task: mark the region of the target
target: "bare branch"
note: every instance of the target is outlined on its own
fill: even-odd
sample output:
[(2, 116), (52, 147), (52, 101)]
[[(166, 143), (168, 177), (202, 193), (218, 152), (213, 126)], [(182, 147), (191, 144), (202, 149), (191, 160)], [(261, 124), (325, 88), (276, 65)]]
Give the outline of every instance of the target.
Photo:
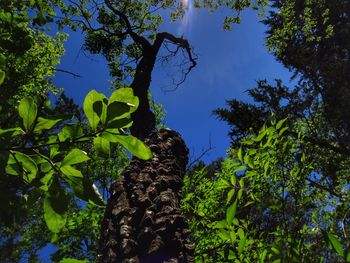
[(56, 69), (53, 69), (57, 72), (59, 72), (66, 73), (71, 75), (75, 78), (78, 78), (82, 76), (78, 74), (67, 70), (61, 69), (54, 68)]
[[(163, 56), (163, 61), (167, 61), (170, 56), (175, 56), (178, 52), (180, 50), (184, 52), (184, 56), (188, 55), (187, 56), (189, 60), (190, 65), (188, 66), (186, 70), (182, 70), (182, 76), (183, 76), (180, 81), (176, 81), (173, 77), (173, 85), (175, 85), (175, 88), (164, 91), (171, 91), (175, 90), (183, 83), (184, 83), (188, 75), (191, 71), (197, 64), (196, 60), (198, 58), (193, 56), (193, 53), (188, 41), (182, 37), (176, 37), (173, 35), (167, 32), (163, 32), (156, 35), (156, 39), (154, 43), (154, 48), (159, 49), (163, 43), (165, 47), (170, 54), (168, 56), (164, 57)], [(168, 47), (168, 43), (170, 43), (176, 45), (176, 49), (172, 50)], [(185, 66), (188, 62), (185, 62), (181, 64), (180, 63), (179, 67)]]
[(197, 64), (196, 59), (198, 58), (194, 58), (191, 51), (191, 48), (188, 41), (185, 39), (181, 37), (176, 37), (173, 35), (167, 32), (157, 33), (156, 39), (154, 44), (155, 46), (163, 44), (164, 39), (165, 40), (168, 40), (175, 44), (179, 46), (186, 51), (189, 59), (191, 63), (191, 65), (188, 69), (186, 74), (188, 74)]
[(212, 147), (211, 141), (211, 137), (209, 137), (209, 145), (206, 149), (202, 149), (202, 153), (198, 156), (192, 161), (188, 164), (187, 169), (187, 170), (189, 169), (198, 162), (212, 150), (216, 148), (214, 147)]

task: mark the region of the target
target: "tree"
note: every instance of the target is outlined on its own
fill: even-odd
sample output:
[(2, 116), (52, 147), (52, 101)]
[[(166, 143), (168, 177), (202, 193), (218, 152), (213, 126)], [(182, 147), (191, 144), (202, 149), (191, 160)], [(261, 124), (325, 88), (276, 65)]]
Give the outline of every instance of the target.
[[(181, 261), (191, 262), (192, 247), (185, 221), (180, 212), (178, 200), (182, 177), (187, 163), (187, 148), (179, 135), (169, 130), (155, 131), (155, 119), (153, 114), (150, 110), (148, 95), (152, 71), (160, 48), (164, 41), (170, 41), (186, 51), (191, 62), (190, 70), (196, 63), (192, 56), (191, 50), (187, 41), (167, 33), (156, 33), (153, 43), (136, 32), (130, 20), (135, 18), (136, 22), (143, 17), (139, 14), (132, 16), (130, 11), (135, 12), (135, 9), (127, 8), (123, 2), (114, 3), (106, 1), (106, 5), (109, 9), (109, 14), (105, 7), (100, 9), (99, 18), (104, 28), (118, 30), (106, 33), (107, 41), (97, 43), (101, 45), (108, 43), (109, 49), (104, 48), (104, 52), (110, 55), (112, 50), (116, 48), (110, 41), (111, 36), (115, 35), (119, 38), (129, 36), (134, 42), (135, 53), (138, 53), (140, 59), (137, 64), (131, 86), (140, 101), (139, 109), (133, 114), (133, 125), (130, 132), (137, 137), (145, 140), (155, 154), (155, 158), (147, 162), (136, 159), (132, 160), (129, 166), (125, 171), (123, 176), (112, 186), (112, 195), (108, 202), (103, 224), (99, 258), (99, 262), (111, 262), (127, 260), (158, 262), (175, 258)], [(119, 23), (119, 27), (112, 27), (110, 19), (106, 21), (106, 17), (111, 17), (113, 13), (112, 22), (116, 19)], [(88, 36), (87, 47), (91, 49), (93, 43), (90, 39), (100, 32)], [(113, 56), (106, 59), (114, 60)], [(116, 54), (117, 58), (121, 54)]]
[(265, 22), (269, 27), (267, 39), (267, 45), (279, 61), (296, 74), (299, 74), (304, 81), (309, 82), (309, 89), (318, 94), (321, 98), (324, 105), (324, 115), (328, 123), (333, 126), (333, 131), (338, 138), (339, 144), (348, 145), (348, 136), (349, 126), (348, 122), (349, 102), (349, 87), (347, 74), (349, 67), (349, 58), (347, 50), (349, 50), (349, 45), (346, 33), (349, 27), (348, 23), (349, 19), (348, 15), (349, 5), (347, 1), (275, 1), (273, 6), (281, 10), (280, 14), (272, 11), (270, 16)]
[[(269, 259), (278, 259), (290, 262), (303, 260), (307, 262), (320, 259), (331, 261), (349, 260), (348, 235), (348, 209), (349, 199), (347, 191), (349, 152), (349, 128), (347, 122), (348, 107), (350, 103), (348, 95), (348, 76), (341, 73), (348, 68), (348, 44), (344, 33), (348, 28), (348, 1), (274, 1), (272, 12), (264, 22), (268, 27), (267, 45), (279, 61), (292, 71), (299, 84), (292, 88), (286, 87), (278, 80), (275, 86), (259, 80), (257, 87), (248, 91), (256, 103), (250, 104), (234, 100), (228, 101), (230, 109), (218, 109), (215, 113), (232, 127), (233, 145), (236, 149), (232, 151), (232, 156), (243, 162), (246, 170), (244, 174), (238, 176), (248, 180), (245, 187), (247, 192), (253, 191), (254, 209), (250, 210), (255, 214), (264, 216), (247, 216), (245, 207), (240, 207), (245, 216), (241, 217), (237, 207), (237, 219), (249, 217), (254, 224), (248, 228), (250, 236), (260, 233), (259, 239), (267, 232), (272, 235), (261, 243), (272, 245), (266, 252), (260, 251)], [(271, 122), (271, 111), (280, 120), (284, 119), (287, 130), (278, 130), (285, 125)], [(256, 193), (262, 194), (259, 199), (265, 202), (255, 205)], [(283, 142), (282, 153), (275, 152), (280, 142)], [(294, 253), (303, 247), (313, 248), (309, 251)], [(266, 186), (261, 179), (271, 180), (272, 184)], [(278, 213), (282, 214), (281, 221), (275, 221)], [(262, 166), (264, 157), (267, 161), (266, 167)], [(332, 247), (333, 251), (326, 249), (327, 243)], [(281, 138), (275, 141), (276, 131)], [(277, 236), (283, 237), (276, 245)], [(298, 248), (294, 251), (295, 242), (299, 243)], [(227, 209), (227, 216), (234, 214)], [(320, 242), (323, 235), (325, 244)], [(300, 201), (302, 205), (304, 211), (300, 209)], [(292, 221), (299, 217), (299, 222)], [(268, 196), (263, 195), (264, 191)]]

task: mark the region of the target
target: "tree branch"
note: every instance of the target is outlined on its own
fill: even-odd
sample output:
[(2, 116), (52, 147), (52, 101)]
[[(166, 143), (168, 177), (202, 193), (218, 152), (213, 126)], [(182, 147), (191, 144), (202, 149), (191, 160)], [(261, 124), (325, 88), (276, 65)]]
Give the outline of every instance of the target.
[(121, 19), (124, 23), (127, 29), (127, 31), (126, 31), (136, 43), (141, 45), (143, 49), (144, 50), (145, 50), (151, 47), (151, 45), (146, 38), (143, 37), (133, 31), (132, 28), (131, 24), (129, 20), (125, 14), (119, 10), (112, 4), (110, 0), (105, 0), (105, 3), (109, 9)]
[[(308, 142), (320, 147), (330, 150), (343, 155), (350, 156), (350, 149), (340, 147), (332, 145), (327, 141), (319, 139), (315, 138), (317, 139), (307, 136), (303, 136), (303, 139)], [(294, 132), (290, 132), (289, 135), (290, 133), (293, 137), (298, 138), (298, 133)]]
[[(173, 79), (173, 84), (177, 86), (173, 89), (169, 90), (166, 91), (176, 90), (177, 87), (183, 83), (184, 83), (188, 75), (191, 71), (197, 64), (196, 59), (197, 61), (197, 58), (193, 56), (193, 54), (190, 46), (188, 41), (182, 37), (176, 37), (173, 35), (167, 32), (157, 33), (156, 38), (153, 46), (156, 50), (160, 50), (159, 49), (162, 44), (165, 44), (167, 50), (174, 56), (177, 54), (180, 49), (186, 53), (189, 59), (190, 65), (187, 69), (186, 71), (182, 72), (183, 76), (181, 80), (177, 82)], [(167, 42), (169, 42), (177, 46), (175, 50), (171, 51), (167, 46)], [(186, 63), (182, 64), (185, 65)]]
[(214, 149), (212, 146), (210, 137), (209, 139), (209, 145), (206, 149), (202, 149), (202, 153), (188, 164), (187, 166), (187, 170), (188, 170), (195, 164), (200, 161), (203, 156), (207, 155), (210, 151)]
[(74, 77), (78, 77), (78, 78), (82, 76), (80, 75), (75, 73), (67, 70), (59, 69), (56, 68), (54, 69), (56, 72), (60, 72), (69, 74), (73, 76)]
[(167, 40), (177, 45), (182, 48), (186, 51), (188, 56), (191, 63), (191, 65), (188, 69), (186, 73), (187, 76), (190, 72), (197, 64), (196, 59), (198, 58), (194, 58), (192, 54), (191, 48), (188, 41), (185, 39), (181, 37), (176, 37), (173, 35), (167, 32), (157, 33), (156, 39), (154, 44), (155, 48), (159, 48), (162, 44), (164, 40)]
[(342, 196), (338, 194), (333, 190), (312, 180), (313, 179), (306, 178), (306, 182), (307, 180), (310, 184), (311, 185), (317, 188), (327, 192), (332, 195), (339, 198), (342, 198)]

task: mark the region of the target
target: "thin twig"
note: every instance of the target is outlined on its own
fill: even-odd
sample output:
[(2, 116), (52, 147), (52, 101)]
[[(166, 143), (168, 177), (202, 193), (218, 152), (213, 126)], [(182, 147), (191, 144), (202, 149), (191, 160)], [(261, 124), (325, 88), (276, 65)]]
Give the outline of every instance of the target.
[(55, 71), (58, 72), (66, 73), (71, 75), (75, 78), (79, 78), (82, 76), (78, 74), (67, 70), (59, 69), (56, 68)]
[(202, 149), (202, 153), (192, 161), (188, 164), (187, 170), (191, 168), (194, 164), (201, 160), (202, 157), (208, 154), (211, 150), (215, 149), (215, 147), (212, 147), (211, 140), (210, 136), (209, 139), (209, 147), (203, 150)]

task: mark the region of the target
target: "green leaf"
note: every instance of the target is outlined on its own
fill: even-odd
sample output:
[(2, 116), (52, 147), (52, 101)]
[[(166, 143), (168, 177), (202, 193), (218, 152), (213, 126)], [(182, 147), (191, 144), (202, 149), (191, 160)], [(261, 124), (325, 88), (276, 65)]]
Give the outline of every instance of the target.
[(228, 192), (227, 197), (226, 205), (227, 204), (229, 204), (230, 203), (233, 196), (235, 192), (235, 188), (233, 188)]
[[(236, 259), (236, 256), (234, 252), (230, 249), (229, 252), (228, 256), (228, 260), (232, 260)], [(231, 236), (231, 240), (235, 240), (232, 238)]]
[(285, 119), (283, 119), (279, 121), (278, 122), (276, 125), (276, 130), (280, 129), (284, 123), (287, 119), (286, 117)]
[(5, 79), (5, 72), (2, 70), (0, 70), (0, 84), (1, 86), (4, 81)]
[(205, 213), (201, 210), (196, 210), (196, 212), (199, 216), (204, 217), (205, 215)]
[(240, 165), (242, 166), (239, 166), (236, 168), (235, 169), (233, 172), (234, 173), (241, 172), (247, 169), (248, 168), (244, 165)]
[(106, 124), (107, 129), (115, 129), (128, 128), (132, 126), (133, 122), (132, 120), (127, 118), (122, 118), (124, 119), (115, 119), (107, 123), (107, 126)]
[(39, 165), (40, 163), (40, 170), (44, 173), (46, 173), (52, 170), (53, 168), (52, 166), (48, 161), (41, 157), (38, 157), (39, 160), (35, 160), (36, 164)]
[(290, 128), (289, 127), (285, 127), (280, 130), (278, 135), (280, 136), (286, 131)]
[(254, 138), (255, 143), (256, 142), (259, 142), (263, 139), (266, 134), (266, 130), (265, 129), (261, 131), (260, 131), (257, 137)]
[(243, 192), (243, 189), (242, 188), (238, 190), (237, 195), (237, 200), (240, 200), (242, 196)]
[(71, 141), (75, 140), (75, 139), (80, 137), (83, 135), (83, 131), (81, 127), (79, 125), (75, 124), (73, 125), (67, 125), (63, 127), (61, 132), (59, 133), (58, 134), (59, 140), (62, 142), (67, 140), (68, 139)]
[(271, 247), (272, 252), (276, 255), (280, 255), (281, 254), (279, 250), (277, 250), (279, 249), (275, 247)]
[(330, 233), (327, 233), (327, 236), (330, 243), (332, 247), (338, 254), (339, 255), (342, 257), (344, 257), (344, 252), (342, 246), (340, 242), (336, 236)]
[(104, 97), (101, 97), (101, 100), (99, 100), (93, 103), (93, 109), (95, 113), (99, 116), (99, 120), (100, 119), (102, 124), (105, 124), (106, 121), (107, 105), (108, 102), (105, 96), (101, 94)]
[(241, 188), (244, 188), (244, 178), (242, 178), (239, 180), (239, 184)]
[(34, 132), (40, 133), (42, 130), (47, 130), (51, 129), (57, 124), (63, 120), (64, 119), (59, 118), (55, 118), (53, 115), (52, 117), (48, 117), (44, 118), (40, 117), (38, 118), (38, 122), (35, 127)]
[(58, 142), (56, 133), (55, 135), (50, 135), (46, 141), (45, 143), (51, 146), (49, 146), (50, 152), (50, 159), (53, 159), (59, 152), (58, 153), (59, 147), (59, 145), (55, 143), (57, 143)]
[(233, 243), (237, 238), (236, 233), (235, 232), (231, 230), (229, 233), (230, 233), (230, 238)]
[(265, 261), (265, 260), (267, 253), (267, 249), (264, 249), (262, 253), (259, 255), (260, 263), (264, 263)]
[(233, 222), (233, 220), (235, 217), (237, 206), (237, 200), (227, 208), (226, 215), (226, 220), (229, 225)]
[(153, 155), (150, 149), (141, 141), (135, 137), (131, 135), (112, 134), (115, 136), (111, 137), (110, 135), (102, 134), (101, 135), (102, 137), (111, 142), (117, 142), (121, 144), (135, 156), (141, 159), (146, 160), (147, 160), (153, 157)]
[(89, 261), (87, 259), (81, 260), (70, 258), (65, 258), (61, 260), (60, 259), (59, 263), (85, 263)]
[(239, 228), (237, 232), (237, 233), (241, 240), (244, 239), (245, 235), (244, 230), (241, 228)]
[(230, 181), (232, 185), (232, 186), (236, 186), (236, 175), (233, 174), (232, 176), (231, 174)]
[(242, 158), (242, 148), (240, 147), (237, 152), (237, 156), (239, 160), (240, 161), (244, 160)]
[(18, 109), (20, 117), (23, 119), (23, 124), (26, 131), (29, 131), (37, 115), (37, 107), (32, 98), (27, 97), (27, 98), (22, 99), (19, 105)]
[(39, 188), (44, 191), (48, 191), (49, 188), (52, 182), (53, 177), (54, 173), (54, 171), (49, 171), (51, 172), (46, 172), (44, 176), (40, 179), (41, 184), (42, 184)]
[(231, 239), (230, 234), (229, 232), (223, 229), (219, 229), (221, 230), (217, 230), (219, 231), (217, 232), (219, 237), (224, 241), (229, 241)]
[(247, 154), (245, 154), (244, 159), (244, 163), (248, 165), (250, 168), (254, 168), (254, 164), (253, 163), (251, 160), (250, 156)]
[(278, 248), (274, 247), (271, 247), (272, 252), (276, 255), (278, 255), (276, 256), (280, 255), (280, 250), (279, 252)]
[(67, 218), (66, 212), (68, 211), (69, 198), (65, 191), (61, 188), (57, 179), (55, 179), (53, 183), (50, 185), (49, 190), (45, 195), (44, 204), (44, 218), (46, 223), (48, 227), (52, 232), (57, 233), (63, 228), (66, 222)]
[(85, 98), (83, 105), (83, 109), (86, 116), (89, 122), (90, 126), (95, 131), (100, 121), (100, 117), (99, 117), (98, 113), (102, 114), (102, 109), (101, 112), (95, 112), (95, 108), (97, 111), (96, 105), (94, 110), (94, 105), (97, 101), (101, 101), (102, 103), (105, 98), (104, 94), (99, 93), (95, 90), (93, 90), (89, 92)]
[(241, 238), (240, 242), (239, 240), (237, 251), (239, 255), (243, 252), (246, 242), (247, 237), (245, 235), (242, 240)]
[(37, 174), (38, 169), (36, 164), (32, 158), (27, 155), (20, 152), (13, 152), (13, 154), (10, 154), (7, 165), (5, 169), (7, 174), (22, 176), (24, 181), (24, 182), (29, 183), (35, 179)]
[(114, 102), (122, 102), (126, 103), (131, 107), (130, 109), (130, 113), (131, 113), (135, 112), (139, 104), (139, 100), (138, 97), (134, 96), (133, 91), (131, 88), (120, 88), (113, 92), (109, 99), (109, 104), (110, 104)]
[(17, 127), (16, 128), (4, 129), (0, 129), (0, 138), (7, 141), (11, 140), (11, 138), (16, 136), (19, 135), (23, 135), (24, 133), (24, 132), (21, 128)]
[(69, 165), (64, 165), (66, 166), (61, 166), (60, 169), (63, 174), (69, 177), (81, 177), (81, 178), (83, 177), (82, 173), (78, 170)]
[(349, 251), (346, 258), (346, 262), (350, 262), (350, 251)]
[(226, 220), (220, 220), (222, 221), (217, 221), (212, 224), (211, 228), (216, 229), (226, 228), (227, 227), (227, 223)]
[(121, 119), (126, 117), (130, 115), (130, 112), (132, 107), (127, 104), (123, 102), (119, 102), (115, 101), (115, 102), (110, 103), (107, 108), (107, 123), (117, 119)]
[(89, 201), (94, 204), (96, 205), (103, 206), (105, 205), (104, 201), (96, 186), (89, 180), (85, 177), (64, 176), (64, 178), (71, 187), (73, 190), (75, 195), (79, 198), (85, 201)]
[(87, 155), (86, 153), (79, 149), (74, 149), (69, 152), (69, 153), (63, 160), (61, 164), (61, 167), (65, 166), (70, 165), (81, 163), (86, 161), (90, 159)]
[(228, 181), (224, 179), (220, 179), (219, 181), (218, 188), (221, 189), (225, 189), (229, 187), (231, 187), (231, 185)]
[(98, 155), (102, 157), (108, 157), (110, 154), (110, 142), (104, 138), (100, 136), (99, 137), (95, 137), (93, 140), (95, 150), (96, 150)]

